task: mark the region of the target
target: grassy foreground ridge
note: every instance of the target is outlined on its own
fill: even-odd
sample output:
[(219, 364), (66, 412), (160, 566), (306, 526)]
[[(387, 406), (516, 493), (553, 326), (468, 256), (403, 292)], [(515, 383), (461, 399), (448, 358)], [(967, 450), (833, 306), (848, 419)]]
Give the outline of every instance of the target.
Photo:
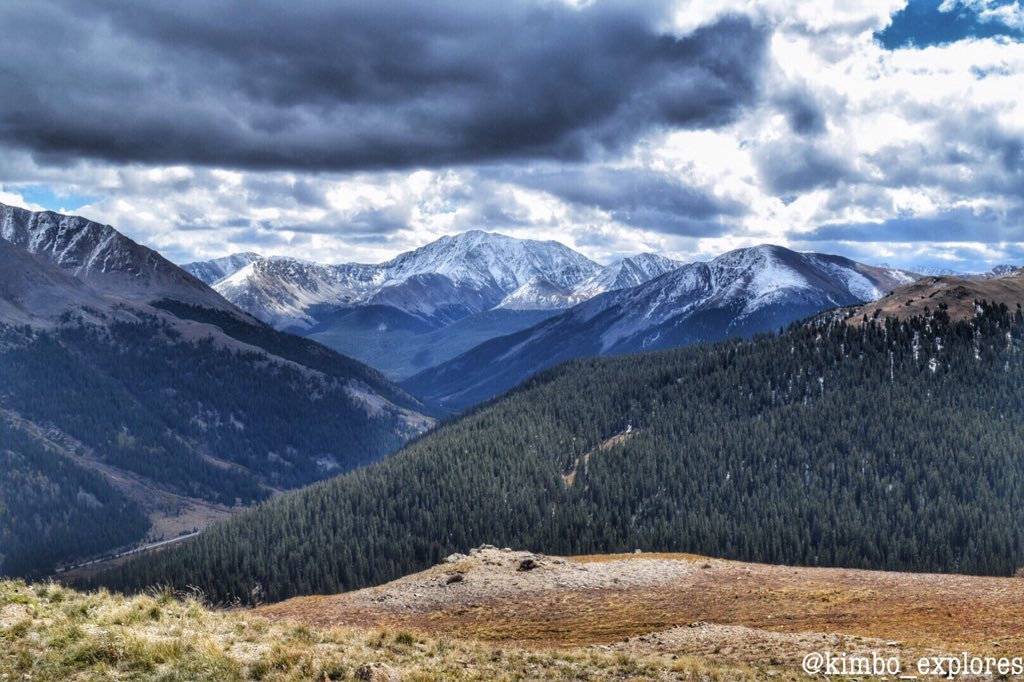
[[(196, 595), (176, 595), (167, 590), (129, 598), (104, 592), (82, 593), (55, 585), (0, 581), (0, 680), (64, 681), (121, 680), (187, 681), (300, 680), (354, 680), (399, 679), (403, 681), (454, 680), (760, 680), (757, 670), (681, 657), (676, 660), (607, 652), (599, 649), (529, 650), (435, 637), (425, 638), (411, 632), (376, 629), (317, 629), (285, 622), (273, 623), (244, 610), (216, 610), (206, 607)], [(777, 675), (776, 680), (801, 679)]]

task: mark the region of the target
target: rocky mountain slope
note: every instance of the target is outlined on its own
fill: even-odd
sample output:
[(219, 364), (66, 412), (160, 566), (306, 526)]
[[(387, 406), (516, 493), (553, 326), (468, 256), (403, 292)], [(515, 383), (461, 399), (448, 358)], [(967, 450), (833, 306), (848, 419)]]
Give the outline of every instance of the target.
[[(6, 461), (9, 475), (0, 480), (0, 528), (6, 543), (0, 554), (0, 572), (31, 573), (140, 539), (149, 531), (152, 538), (171, 537), (282, 489), (298, 486), (382, 457), (433, 423), (421, 404), (372, 369), (306, 339), (279, 332), (234, 307), (200, 281), (110, 228), (83, 219), (4, 207), (0, 246), (0, 422), (8, 436), (0, 440), (0, 457)], [(103, 533), (96, 533), (94, 508), (113, 513)], [(55, 543), (56, 536), (78, 538)]]
[(98, 313), (109, 311), (111, 307), (109, 302), (81, 280), (56, 266), (40, 259), (7, 241), (0, 238), (0, 321), (9, 325), (53, 325), (65, 312), (93, 310)]
[(603, 294), (521, 332), (488, 341), (462, 355), (410, 378), (404, 384), (409, 390), (458, 411), (499, 394), (541, 370), (572, 358), (653, 350), (775, 330), (794, 321), (829, 308), (874, 300), (895, 287), (916, 278), (911, 272), (870, 267), (838, 256), (799, 253), (777, 246), (764, 245), (730, 252), (706, 263), (691, 263), (634, 287)]
[(147, 303), (167, 298), (191, 304), (234, 313), (238, 310), (201, 282), (154, 251), (129, 239), (110, 226), (97, 223), (81, 217), (63, 215), (49, 211), (37, 212), (0, 204), (0, 238), (60, 268), (102, 293), (109, 293), (124, 301)]

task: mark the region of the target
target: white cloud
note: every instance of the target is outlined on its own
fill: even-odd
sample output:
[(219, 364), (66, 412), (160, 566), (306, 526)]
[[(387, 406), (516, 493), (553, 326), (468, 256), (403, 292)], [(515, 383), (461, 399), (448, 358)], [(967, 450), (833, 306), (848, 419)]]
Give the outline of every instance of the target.
[[(664, 130), (650, 134), (617, 158), (600, 159), (603, 165), (623, 172), (652, 171), (682, 187), (744, 209), (724, 218), (731, 228), (725, 234), (708, 236), (675, 235), (619, 222), (612, 210), (572, 202), (541, 186), (524, 186), (508, 166), (343, 174), (240, 171), (183, 167), (114, 166), (83, 162), (70, 169), (41, 166), (26, 155), (12, 153), (0, 158), (1, 202), (23, 204), (18, 184), (44, 184), (99, 198), (78, 212), (113, 225), (179, 260), (211, 257), (242, 249), (333, 262), (382, 260), (446, 234), (479, 227), (531, 238), (558, 239), (603, 262), (636, 251), (655, 250), (683, 258), (708, 257), (727, 249), (766, 241), (800, 246), (808, 233), (825, 224), (878, 223), (898, 217), (938, 215), (962, 209), (1015, 219), (1024, 214), (1024, 98), (1024, 44), (1002, 38), (967, 40), (941, 46), (886, 50), (873, 39), (873, 32), (885, 26), (905, 0), (804, 2), (797, 0), (684, 0), (673, 15), (672, 29), (682, 35), (731, 13), (743, 13), (771, 28), (770, 63), (759, 102), (731, 125), (715, 129)], [(938, 260), (1004, 259), (1022, 250), (1015, 242), (986, 246), (965, 233), (964, 243), (897, 245), (886, 242), (834, 245), (874, 260), (910, 257)], [(963, 4), (983, 15), (996, 12), (1019, 18), (1020, 3), (998, 6), (982, 0), (947, 0), (946, 5)], [(824, 183), (812, 176), (831, 162), (847, 171)]]
[(949, 12), (961, 7), (974, 11), (980, 21), (1000, 23), (1012, 28), (1024, 28), (1024, 10), (1018, 0), (1010, 3), (1001, 4), (991, 0), (943, 0), (938, 11)]

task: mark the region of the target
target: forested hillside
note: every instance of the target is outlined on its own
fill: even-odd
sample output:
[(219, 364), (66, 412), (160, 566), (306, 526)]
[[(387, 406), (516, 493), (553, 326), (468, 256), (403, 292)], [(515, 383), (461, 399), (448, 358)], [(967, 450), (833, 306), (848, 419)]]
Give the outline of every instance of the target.
[[(84, 557), (140, 539), (150, 526), (138, 505), (150, 512), (174, 515), (174, 510), (153, 510), (145, 496), (131, 501), (118, 490), (127, 479), (179, 496), (229, 506), (264, 500), (272, 490), (295, 487), (374, 461), (394, 450), (430, 420), (401, 406), (415, 403), (368, 368), (314, 343), (217, 311), (168, 303), (181, 317), (163, 317), (138, 310), (123, 319), (110, 318), (104, 326), (75, 322), (69, 315), (63, 325), (50, 330), (0, 326), (0, 427), (4, 428), (0, 449), (7, 474), (0, 482), (0, 575), (52, 570), (54, 562)], [(182, 323), (192, 317), (219, 324), (214, 335), (206, 325)], [(108, 482), (89, 470), (105, 471)]]
[(905, 321), (879, 319), (847, 325), (838, 315), (795, 326), (783, 334), (632, 356), (577, 360), (544, 373), (513, 392), (425, 436), (385, 461), (272, 501), (216, 527), (175, 549), (141, 558), (103, 577), (102, 584), (132, 590), (159, 583), (199, 586), (217, 600), (246, 599), (257, 583), (271, 601), (299, 593), (336, 592), (388, 580), (484, 542), (560, 554), (646, 550), (686, 551), (765, 562), (1009, 575), (1024, 559), (1024, 413), (1024, 317), (1019, 307), (981, 305), (976, 319), (952, 322), (943, 310)]
[(301, 486), (382, 458), (434, 423), (423, 405), (373, 369), (309, 340), (282, 333), (238, 310), (208, 287), (155, 252), (106, 226), (78, 217), (0, 206), (0, 465), (0, 574), (35, 575), (51, 573), (59, 564), (91, 558), (146, 539), (158, 541), (190, 532), (279, 490)]
[(0, 574), (25, 574), (43, 565), (51, 565), (68, 556), (85, 556), (130, 542), (144, 534), (149, 527), (149, 521), (139, 506), (117, 491), (98, 474), (80, 467), (9, 426), (0, 418), (0, 512)]

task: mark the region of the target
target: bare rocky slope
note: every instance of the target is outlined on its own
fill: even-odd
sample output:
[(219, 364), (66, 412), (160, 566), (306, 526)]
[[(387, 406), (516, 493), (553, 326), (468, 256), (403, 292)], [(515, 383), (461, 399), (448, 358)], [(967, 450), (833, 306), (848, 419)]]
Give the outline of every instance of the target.
[(1024, 299), (1024, 271), (1007, 269), (1000, 274), (983, 279), (952, 276), (927, 277), (898, 288), (878, 300), (849, 310), (852, 321), (862, 320), (865, 315), (870, 319), (879, 316), (903, 319), (941, 310), (945, 311), (954, 319), (971, 319), (977, 314), (979, 302), (985, 301), (1017, 308)]
[(829, 650), (837, 654), (896, 656), (907, 666), (924, 657), (966, 651), (978, 656), (1018, 655), (1024, 648), (1024, 613), (1017, 607), (1024, 598), (1023, 579), (794, 567), (744, 563), (680, 554), (647, 554), (558, 557), (486, 546), (450, 557), (438, 566), (381, 586), (333, 596), (303, 597), (256, 609), (256, 613), (276, 621), (300, 622), (315, 626), (353, 625), (399, 629), (532, 647), (581, 647), (674, 658), (695, 657), (711, 664), (738, 664), (759, 668), (766, 677), (798, 673), (804, 654)]

